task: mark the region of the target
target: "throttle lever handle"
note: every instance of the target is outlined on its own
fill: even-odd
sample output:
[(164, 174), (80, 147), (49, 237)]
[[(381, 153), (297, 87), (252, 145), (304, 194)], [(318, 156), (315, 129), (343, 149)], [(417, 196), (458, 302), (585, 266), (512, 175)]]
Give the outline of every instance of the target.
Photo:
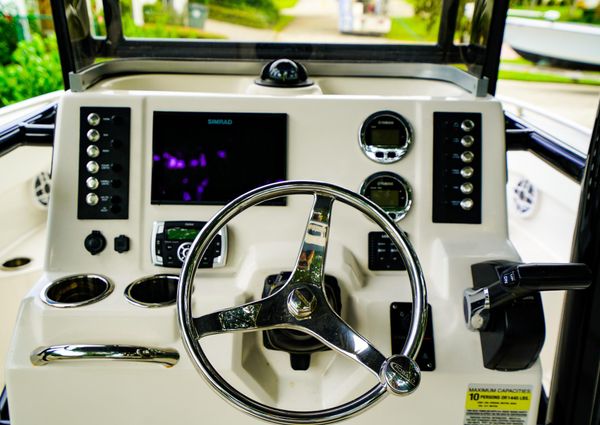
[(489, 319), (490, 311), (512, 301), (540, 291), (565, 290), (572, 290), (585, 289), (591, 284), (592, 278), (591, 272), (587, 265), (578, 263), (558, 264), (525, 264), (510, 262), (480, 263), (494, 268), (498, 280), (484, 286), (478, 285), (478, 289), (465, 289), (463, 302), (466, 323), (470, 330), (483, 330)]

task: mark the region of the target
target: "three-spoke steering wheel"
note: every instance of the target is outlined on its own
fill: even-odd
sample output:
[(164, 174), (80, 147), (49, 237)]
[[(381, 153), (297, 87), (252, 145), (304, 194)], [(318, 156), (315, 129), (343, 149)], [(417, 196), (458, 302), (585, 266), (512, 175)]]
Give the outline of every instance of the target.
[[(426, 324), (426, 287), (420, 264), (412, 247), (404, 235), (384, 211), (371, 201), (346, 189), (330, 184), (305, 181), (288, 181), (268, 185), (251, 191), (230, 202), (208, 222), (194, 241), (182, 270), (177, 296), (178, 320), (184, 345), (199, 372), (218, 393), (235, 406), (259, 419), (286, 424), (331, 423), (351, 416), (374, 404), (388, 392), (397, 395), (409, 394), (416, 389), (420, 381), (420, 370), (414, 360), (420, 347)], [(246, 396), (227, 383), (211, 365), (198, 341), (205, 336), (226, 332), (261, 331), (275, 328), (299, 330), (314, 336), (332, 349), (360, 363), (376, 376), (379, 383), (360, 397), (336, 407), (312, 411), (291, 411), (264, 405)], [(404, 259), (411, 285), (413, 306), (410, 328), (401, 354), (386, 357), (367, 340), (353, 329), (334, 312), (327, 299), (324, 289), (324, 269), (329, 233), (332, 204), (336, 199), (362, 212), (382, 228), (396, 245)], [(289, 279), (278, 291), (261, 300), (194, 318), (191, 309), (191, 299), (194, 277), (200, 261), (211, 241), (222, 227), (245, 209), (272, 199), (295, 194), (313, 194), (314, 201), (297, 261)]]

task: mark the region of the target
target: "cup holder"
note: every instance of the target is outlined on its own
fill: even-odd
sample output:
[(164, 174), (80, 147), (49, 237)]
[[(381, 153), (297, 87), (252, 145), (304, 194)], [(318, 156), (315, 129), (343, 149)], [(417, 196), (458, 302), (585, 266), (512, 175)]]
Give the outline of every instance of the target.
[(106, 298), (113, 290), (114, 286), (107, 278), (99, 275), (88, 274), (86, 275), (76, 275), (64, 277), (49, 284), (44, 290), (41, 295), (42, 301), (51, 306), (64, 308), (77, 307), (94, 303)]
[(27, 257), (17, 257), (4, 261), (0, 267), (0, 269), (7, 271), (15, 271), (20, 269), (26, 266), (31, 263), (31, 259)]
[(161, 307), (171, 305), (175, 303), (179, 279), (178, 275), (160, 274), (142, 278), (131, 283), (125, 290), (125, 297), (132, 304), (143, 307)]

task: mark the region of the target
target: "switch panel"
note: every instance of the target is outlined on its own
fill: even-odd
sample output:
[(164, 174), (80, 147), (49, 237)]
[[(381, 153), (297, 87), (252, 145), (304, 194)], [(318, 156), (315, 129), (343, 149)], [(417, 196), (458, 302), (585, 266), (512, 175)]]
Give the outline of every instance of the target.
[(462, 223), (481, 224), (481, 188), (482, 126), (481, 113), (461, 113), (435, 112), (434, 117), (434, 146), (433, 169), (433, 222), (440, 223)]
[(82, 107), (80, 112), (79, 159), (78, 202), (78, 219), (127, 219), (129, 202), (130, 118), (130, 108)]

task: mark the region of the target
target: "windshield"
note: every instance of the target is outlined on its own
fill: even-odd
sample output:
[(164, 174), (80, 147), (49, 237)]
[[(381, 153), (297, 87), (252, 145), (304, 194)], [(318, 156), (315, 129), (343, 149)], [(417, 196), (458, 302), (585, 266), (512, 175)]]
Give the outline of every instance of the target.
[[(377, 62), (455, 64), (480, 78), (486, 62), (486, 49), (492, 29), (494, 2), (485, 0), (470, 1), (466, 0), (156, 0), (58, 0), (54, 15), (59, 27), (59, 44), (67, 44), (65, 51), (70, 62), (68, 72), (78, 72), (108, 58), (220, 60), (267, 60), (285, 57), (298, 60), (352, 63), (359, 62)], [(497, 13), (500, 32), (496, 38), (501, 39), (504, 17)]]

